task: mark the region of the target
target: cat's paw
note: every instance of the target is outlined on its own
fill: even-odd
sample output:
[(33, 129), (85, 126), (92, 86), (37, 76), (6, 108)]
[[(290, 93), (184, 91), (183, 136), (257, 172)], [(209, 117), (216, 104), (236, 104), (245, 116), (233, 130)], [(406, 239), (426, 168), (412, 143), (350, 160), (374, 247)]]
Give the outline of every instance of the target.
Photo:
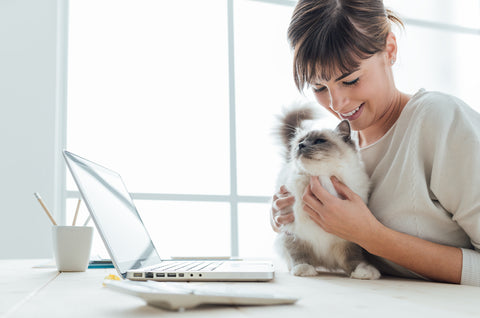
[(379, 279), (381, 275), (379, 271), (374, 267), (371, 265), (364, 263), (360, 263), (351, 274), (350, 276), (351, 278), (368, 280)]
[(318, 275), (317, 271), (315, 269), (312, 265), (306, 264), (297, 264), (292, 268), (291, 273), (296, 276), (314, 276)]

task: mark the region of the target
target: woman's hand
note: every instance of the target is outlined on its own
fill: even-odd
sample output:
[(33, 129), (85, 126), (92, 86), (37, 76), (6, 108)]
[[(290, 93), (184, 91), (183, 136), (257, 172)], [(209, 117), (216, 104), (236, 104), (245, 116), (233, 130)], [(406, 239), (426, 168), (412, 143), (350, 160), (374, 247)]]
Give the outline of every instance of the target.
[(327, 232), (363, 246), (371, 240), (375, 238), (375, 234), (380, 224), (359, 196), (335, 177), (331, 177), (332, 184), (341, 198), (339, 198), (329, 193), (320, 183), (318, 177), (312, 177), (303, 197), (305, 205), (304, 210), (310, 215), (311, 219)]
[(282, 231), (282, 227), (287, 224), (294, 222), (293, 206), (295, 199), (288, 191), (285, 186), (281, 186), (280, 191), (273, 196), (271, 212), (270, 217), (270, 222), (273, 230), (278, 233)]
[(330, 179), (341, 199), (331, 194), (322, 187), (318, 179), (313, 177), (302, 198), (305, 204), (304, 209), (319, 226), (326, 231), (352, 242), (356, 243), (372, 254), (387, 259), (416, 273), (436, 281), (460, 283), (462, 272), (462, 249), (435, 243), (390, 229), (382, 225), (374, 216), (358, 195), (334, 177)]

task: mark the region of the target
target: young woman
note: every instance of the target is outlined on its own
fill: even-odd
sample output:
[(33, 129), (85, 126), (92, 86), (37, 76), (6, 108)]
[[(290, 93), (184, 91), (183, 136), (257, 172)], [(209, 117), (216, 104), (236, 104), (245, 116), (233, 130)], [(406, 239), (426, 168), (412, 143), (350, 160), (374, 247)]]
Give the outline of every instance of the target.
[[(385, 274), (480, 286), (480, 115), (460, 100), (445, 94), (421, 90), (412, 95), (401, 92), (395, 86), (392, 69), (396, 60), (397, 46), (395, 35), (391, 31), (391, 22), (403, 24), (393, 13), (385, 9), (382, 0), (300, 0), (294, 11), (288, 33), (289, 39), (294, 51), (294, 76), (297, 87), (302, 90), (307, 86), (312, 88), (319, 104), (340, 119), (347, 119), (355, 131), (361, 155), (372, 183), (368, 206), (352, 191), (333, 176), (332, 181), (342, 200), (330, 194), (320, 184), (317, 178), (313, 178), (304, 196), (305, 210), (322, 229), (359, 245), (373, 255), (375, 265)], [(273, 198), (271, 221), (274, 231), (281, 231), (282, 225), (294, 221), (293, 213), (284, 215), (279, 212), (293, 205), (293, 198), (283, 186)]]

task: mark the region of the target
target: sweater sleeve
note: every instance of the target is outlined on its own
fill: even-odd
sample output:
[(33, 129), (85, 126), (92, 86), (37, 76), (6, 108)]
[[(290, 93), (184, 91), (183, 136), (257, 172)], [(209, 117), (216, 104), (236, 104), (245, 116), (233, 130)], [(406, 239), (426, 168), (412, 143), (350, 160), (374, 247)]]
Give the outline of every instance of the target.
[(423, 143), (425, 157), (429, 158), (426, 165), (427, 176), (430, 172), (430, 182), (429, 186), (434, 198), (450, 213), (452, 218), (463, 230), (470, 239), (471, 248), (462, 248), (463, 259), (461, 284), (480, 286), (480, 115), (461, 101), (451, 96), (438, 94), (427, 108), (425, 112), (424, 124), (422, 130), (423, 136), (429, 136), (427, 142)]
[(469, 249), (462, 249), (463, 257), (462, 273), (461, 280), (461, 284), (464, 285), (480, 286), (480, 272), (479, 274), (480, 266), (480, 254), (478, 251), (474, 251)]

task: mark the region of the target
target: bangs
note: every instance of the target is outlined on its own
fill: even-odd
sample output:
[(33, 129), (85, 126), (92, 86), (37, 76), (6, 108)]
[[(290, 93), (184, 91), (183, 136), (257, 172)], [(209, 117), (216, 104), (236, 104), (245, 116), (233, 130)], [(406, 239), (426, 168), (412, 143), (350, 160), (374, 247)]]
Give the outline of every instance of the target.
[[(384, 49), (378, 43), (385, 43), (386, 35), (383, 40), (378, 41), (380, 34), (373, 36), (367, 32), (363, 32), (353, 24), (347, 15), (325, 10), (322, 13), (316, 12), (316, 16), (310, 16), (312, 22), (308, 27), (304, 24), (302, 29), (289, 29), (289, 37), (294, 48), (294, 77), (297, 88), (301, 91), (308, 85), (316, 82), (320, 79), (328, 82), (332, 77), (349, 73), (357, 69), (362, 61), (370, 57), (376, 53)], [(376, 37), (376, 41), (371, 39)]]

